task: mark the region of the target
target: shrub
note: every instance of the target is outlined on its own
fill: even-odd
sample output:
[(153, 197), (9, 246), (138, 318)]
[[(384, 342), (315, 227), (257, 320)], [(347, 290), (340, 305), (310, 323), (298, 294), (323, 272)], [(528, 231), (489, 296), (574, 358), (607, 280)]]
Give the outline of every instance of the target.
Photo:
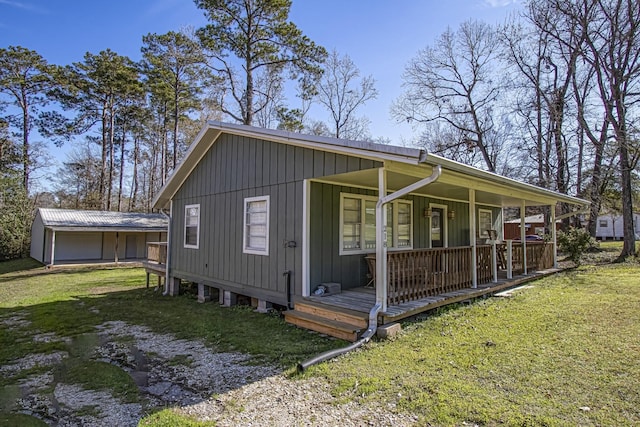
[(557, 239), (560, 251), (567, 254), (569, 259), (578, 265), (580, 265), (582, 255), (588, 250), (596, 246), (596, 240), (590, 235), (586, 229), (570, 227), (568, 231), (564, 232), (560, 231), (558, 234)]

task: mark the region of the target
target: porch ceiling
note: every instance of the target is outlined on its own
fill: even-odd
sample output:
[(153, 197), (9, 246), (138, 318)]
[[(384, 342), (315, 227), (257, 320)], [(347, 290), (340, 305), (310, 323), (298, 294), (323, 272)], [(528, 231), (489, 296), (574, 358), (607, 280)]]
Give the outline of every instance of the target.
[[(538, 195), (523, 191), (500, 184), (481, 180), (474, 177), (465, 177), (456, 172), (443, 169), (440, 178), (435, 182), (414, 192), (413, 194), (467, 202), (469, 201), (469, 189), (473, 187), (476, 191), (476, 204), (481, 204), (499, 206), (521, 206), (523, 199), (526, 206), (537, 206), (555, 203), (555, 199), (546, 195)], [(378, 169), (370, 169), (354, 172), (323, 177), (322, 181), (340, 185), (366, 188), (377, 190), (378, 174)], [(387, 170), (387, 188), (391, 191), (396, 191), (416, 182), (420, 179), (429, 176), (432, 172), (432, 166), (424, 166), (419, 168), (420, 173), (416, 173), (415, 166), (411, 167), (407, 165), (408, 167), (405, 173), (395, 170)]]

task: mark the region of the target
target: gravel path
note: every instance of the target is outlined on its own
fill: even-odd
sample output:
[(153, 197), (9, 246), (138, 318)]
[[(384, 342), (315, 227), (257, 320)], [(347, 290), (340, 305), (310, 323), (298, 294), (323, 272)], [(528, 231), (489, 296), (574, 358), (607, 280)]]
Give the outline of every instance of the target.
[(351, 403), (337, 404), (329, 392), (329, 386), (322, 379), (298, 380), (289, 380), (281, 375), (277, 375), (259, 381), (197, 404), (179, 408), (178, 412), (206, 420), (215, 421), (217, 426), (384, 426), (409, 426), (415, 424), (417, 420), (413, 417), (395, 413), (395, 407), (374, 402), (361, 406)]
[(395, 406), (377, 402), (370, 402), (360, 406), (353, 403), (339, 403), (331, 396), (328, 384), (322, 379), (289, 380), (276, 367), (249, 365), (250, 357), (239, 353), (213, 352), (200, 341), (178, 339), (168, 334), (158, 334), (145, 327), (119, 322), (107, 322), (96, 327), (96, 333), (71, 339), (29, 330), (31, 324), (23, 318), (15, 315), (0, 320), (0, 326), (21, 329), (34, 340), (63, 341), (72, 347), (75, 340), (95, 342), (84, 355), (92, 360), (110, 363), (128, 372), (138, 386), (141, 398), (140, 403), (124, 403), (106, 390), (88, 390), (76, 384), (67, 384), (56, 378), (55, 371), (71, 355), (62, 351), (46, 354), (32, 354), (1, 367), (0, 374), (8, 378), (20, 375), (22, 371), (36, 367), (45, 368), (44, 371), (15, 380), (19, 387), (13, 386), (14, 399), (6, 398), (9, 388), (5, 388), (1, 404), (13, 411), (27, 414), (41, 419), (53, 426), (137, 426), (139, 420), (157, 408), (170, 407), (178, 412), (202, 420), (215, 421), (217, 426), (407, 426), (417, 423), (414, 417), (397, 413)]

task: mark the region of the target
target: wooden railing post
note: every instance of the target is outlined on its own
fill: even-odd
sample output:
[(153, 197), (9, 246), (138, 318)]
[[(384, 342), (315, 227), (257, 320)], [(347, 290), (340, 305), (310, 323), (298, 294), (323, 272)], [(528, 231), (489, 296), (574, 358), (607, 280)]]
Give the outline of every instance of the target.
[(507, 254), (506, 254), (507, 279), (512, 279), (513, 275), (513, 241), (511, 240), (507, 240), (506, 242)]
[(491, 259), (492, 267), (493, 283), (497, 283), (498, 279), (497, 258), (497, 248), (496, 241), (492, 239), (492, 246)]

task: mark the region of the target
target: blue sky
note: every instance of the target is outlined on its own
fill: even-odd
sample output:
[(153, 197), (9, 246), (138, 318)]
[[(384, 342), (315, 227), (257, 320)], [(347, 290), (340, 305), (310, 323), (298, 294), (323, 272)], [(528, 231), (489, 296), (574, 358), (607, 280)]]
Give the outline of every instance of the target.
[[(389, 138), (393, 144), (403, 144), (411, 139), (413, 132), (407, 125), (397, 124), (389, 117), (390, 104), (401, 94), (402, 73), (407, 62), (423, 48), (430, 44), (448, 27), (456, 28), (461, 22), (470, 19), (479, 19), (491, 24), (503, 22), (508, 15), (522, 9), (522, 0), (293, 0), (290, 18), (310, 39), (330, 50), (335, 49), (340, 55), (348, 54), (363, 74), (374, 76), (379, 94), (377, 99), (369, 102), (361, 112), (370, 119), (372, 136)], [(37, 51), (49, 62), (61, 65), (81, 61), (86, 52), (96, 53), (107, 48), (136, 60), (140, 59), (141, 38), (148, 33), (164, 33), (187, 26), (199, 27), (207, 23), (204, 16), (191, 0), (0, 0), (0, 47), (18, 45)], [(317, 111), (313, 119), (326, 120), (323, 112)]]

